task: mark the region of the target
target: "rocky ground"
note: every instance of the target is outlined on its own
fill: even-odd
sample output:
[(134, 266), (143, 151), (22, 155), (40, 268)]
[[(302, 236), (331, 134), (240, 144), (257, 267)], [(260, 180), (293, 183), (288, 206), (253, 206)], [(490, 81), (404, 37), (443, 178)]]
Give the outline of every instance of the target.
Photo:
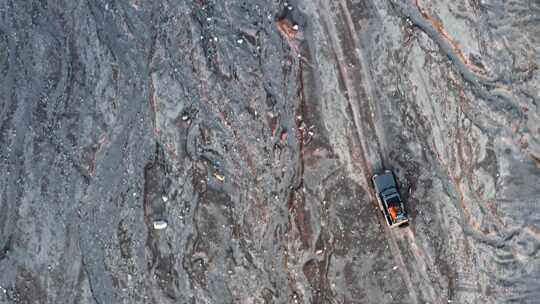
[[(540, 2), (536, 0), (333, 0), (250, 1), (232, 0), (141, 0), (35, 1), (0, 0), (0, 303), (535, 303), (540, 296)], [(408, 227), (389, 230), (376, 206), (370, 176), (387, 168), (395, 171), (412, 222)], [(154, 230), (154, 220), (166, 220), (167, 229)]]

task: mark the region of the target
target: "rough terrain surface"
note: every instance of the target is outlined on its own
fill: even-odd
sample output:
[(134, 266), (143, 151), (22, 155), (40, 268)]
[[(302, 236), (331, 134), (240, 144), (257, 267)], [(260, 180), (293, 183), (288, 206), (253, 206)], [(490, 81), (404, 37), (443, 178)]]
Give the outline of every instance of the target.
[[(536, 0), (294, 0), (288, 1), (248, 0), (92, 0), (36, 1), (0, 0), (0, 303), (530, 303), (539, 303), (540, 287), (540, 2)], [(370, 177), (386, 168), (394, 170), (412, 222), (406, 228), (388, 229), (377, 207)], [(154, 220), (167, 221), (167, 229), (154, 230)]]

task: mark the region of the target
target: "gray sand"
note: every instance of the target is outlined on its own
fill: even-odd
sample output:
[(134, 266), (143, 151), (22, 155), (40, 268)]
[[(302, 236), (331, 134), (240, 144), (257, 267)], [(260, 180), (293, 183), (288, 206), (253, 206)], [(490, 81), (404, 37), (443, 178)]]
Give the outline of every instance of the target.
[[(267, 0), (59, 1), (0, 1), (0, 303), (536, 303), (540, 297), (540, 4), (537, 0), (504, 1), (498, 0), (313, 0), (273, 1)], [(378, 210), (370, 177), (386, 168), (394, 170), (412, 222), (408, 227), (389, 230)], [(168, 224), (156, 230), (155, 222)]]

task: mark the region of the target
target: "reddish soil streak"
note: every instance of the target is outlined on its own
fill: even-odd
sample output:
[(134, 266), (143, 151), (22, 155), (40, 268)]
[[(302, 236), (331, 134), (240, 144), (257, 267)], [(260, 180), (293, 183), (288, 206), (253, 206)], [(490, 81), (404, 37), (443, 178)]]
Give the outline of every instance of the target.
[(445, 40), (447, 40), (461, 60), (470, 68), (477, 73), (486, 74), (486, 72), (480, 68), (470, 63), (470, 62), (463, 53), (459, 46), (459, 43), (454, 39), (445, 31), (442, 23), (431, 16), (420, 6), (419, 0), (415, 1), (417, 7), (419, 11), (425, 19), (431, 22), (434, 27), (441, 35)]
[(294, 29), (292, 23), (287, 19), (284, 18), (279, 20), (276, 23), (277, 27), (281, 34), (282, 34), (288, 39), (294, 39), (296, 36), (297, 32), (298, 31)]

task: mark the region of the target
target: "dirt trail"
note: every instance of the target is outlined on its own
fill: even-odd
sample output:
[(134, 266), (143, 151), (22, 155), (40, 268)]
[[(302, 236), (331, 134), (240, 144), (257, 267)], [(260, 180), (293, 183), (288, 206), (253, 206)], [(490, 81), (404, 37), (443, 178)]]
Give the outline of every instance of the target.
[[(349, 105), (352, 111), (358, 137), (361, 144), (359, 148), (366, 188), (370, 195), (372, 201), (376, 207), (376, 196), (371, 184), (371, 176), (384, 168), (386, 138), (382, 124), (383, 120), (378, 103), (383, 101), (377, 99), (363, 51), (367, 46), (360, 45), (355, 26), (346, 4), (345, 0), (340, 0), (336, 7), (331, 8), (323, 1), (321, 5), (325, 11), (333, 13), (320, 15), (327, 28), (327, 34), (332, 42), (332, 47), (335, 53), (341, 74), (347, 90)], [(438, 281), (438, 275), (432, 276), (427, 272), (434, 267), (428, 264), (425, 251), (420, 244), (416, 242), (413, 231), (408, 227), (403, 231), (389, 229), (381, 216), (379, 216), (379, 223), (384, 229), (385, 236), (399, 271), (406, 284), (409, 294), (415, 303), (422, 303), (416, 290), (421, 290), (422, 298), (432, 303), (444, 303), (436, 292), (436, 288), (432, 280)], [(335, 28), (340, 25), (345, 26), (344, 28)], [(415, 285), (421, 283), (421, 288)], [(441, 286), (441, 282), (436, 283)]]

